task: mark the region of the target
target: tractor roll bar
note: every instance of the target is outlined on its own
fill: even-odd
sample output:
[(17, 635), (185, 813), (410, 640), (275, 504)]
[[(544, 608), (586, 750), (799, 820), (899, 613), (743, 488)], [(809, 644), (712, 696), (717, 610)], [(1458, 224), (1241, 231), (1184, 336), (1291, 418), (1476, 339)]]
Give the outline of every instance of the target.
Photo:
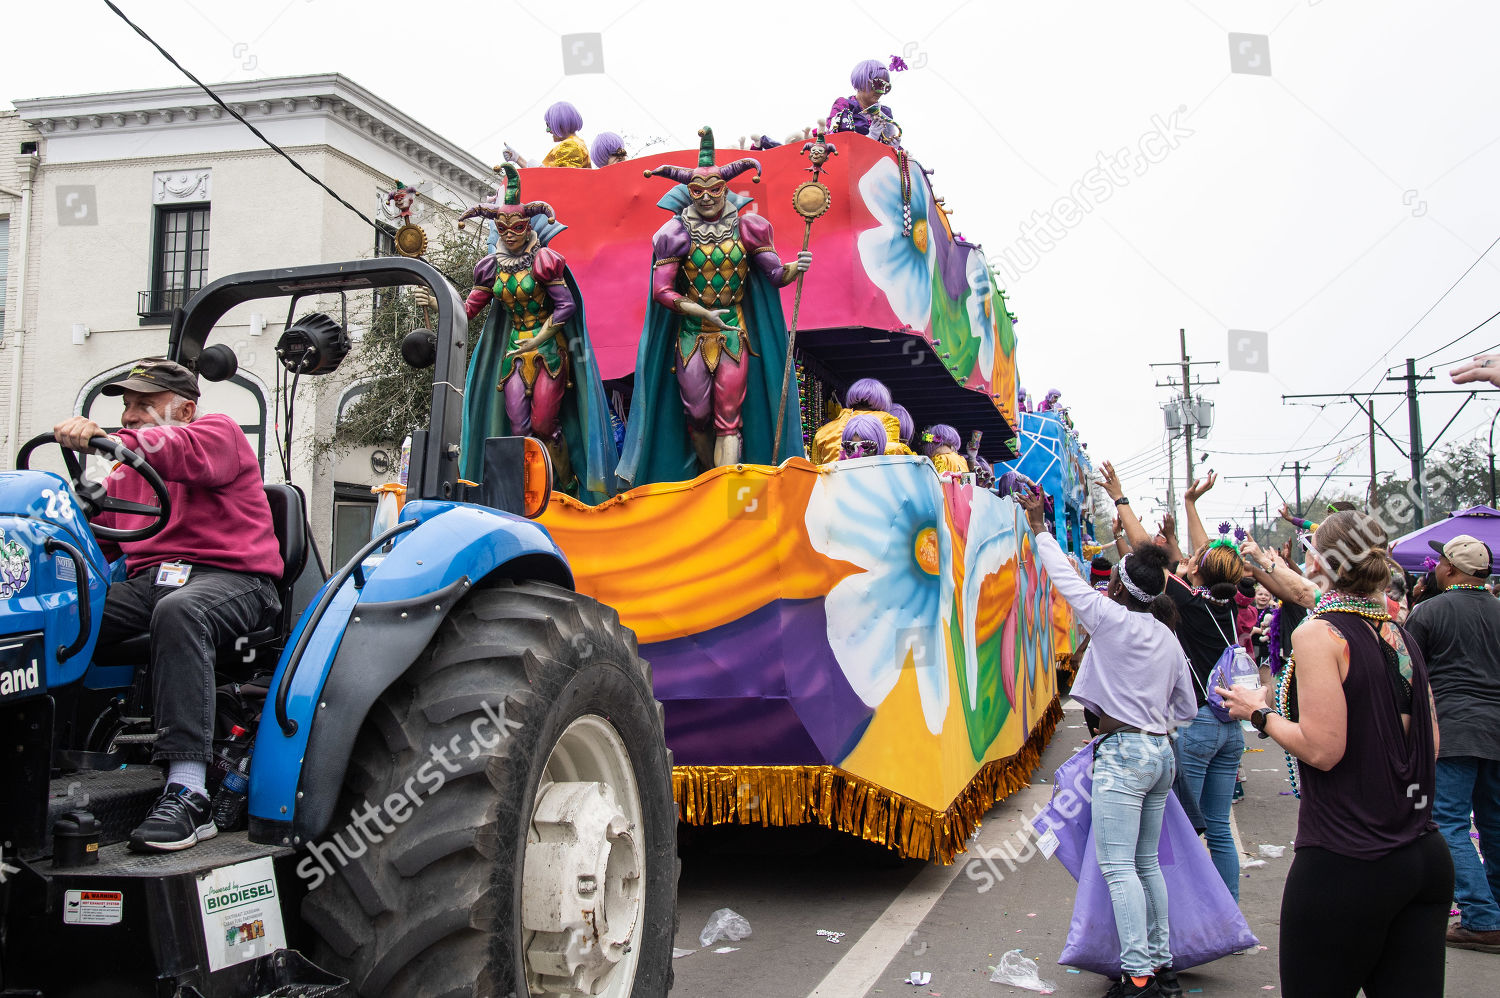
[(423, 286), (432, 292), (438, 303), (437, 339), (433, 390), (428, 432), (414, 435), (409, 498), (452, 499), (457, 487), (459, 450), (463, 414), (462, 387), (466, 371), (467, 323), (457, 291), (433, 266), (422, 260), (398, 257), (382, 258), (242, 273), (223, 277), (198, 290), (182, 308), (174, 312), (167, 357), (192, 368), (217, 322), (234, 306), (257, 300), (388, 287)]

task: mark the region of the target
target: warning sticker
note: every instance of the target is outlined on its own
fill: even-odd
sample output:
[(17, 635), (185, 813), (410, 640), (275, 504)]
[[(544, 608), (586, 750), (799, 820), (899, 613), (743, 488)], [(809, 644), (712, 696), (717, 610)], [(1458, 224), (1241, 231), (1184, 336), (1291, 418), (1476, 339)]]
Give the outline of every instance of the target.
[(214, 870), (199, 877), (197, 884), (200, 901), (200, 911), (211, 972), (284, 949), (286, 945), (284, 927), (272, 858), (261, 858)]
[(64, 897), (63, 920), (64, 924), (87, 925), (113, 925), (122, 922), (123, 893), (118, 891), (67, 890)]

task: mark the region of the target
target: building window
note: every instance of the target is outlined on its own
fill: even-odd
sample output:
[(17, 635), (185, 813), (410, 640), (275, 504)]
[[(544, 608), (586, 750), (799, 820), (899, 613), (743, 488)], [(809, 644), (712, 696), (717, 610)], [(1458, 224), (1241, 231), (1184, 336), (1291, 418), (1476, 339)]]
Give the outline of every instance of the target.
[(374, 243), (374, 256), (379, 257), (398, 256), (395, 246), (395, 229), (383, 223), (377, 222)]
[[(397, 256), (394, 238), (395, 229), (382, 222), (377, 222), (374, 240), (374, 257), (379, 258)], [(390, 298), (393, 289), (378, 289), (373, 290), (372, 301), (372, 322), (374, 316)]]
[(157, 207), (151, 289), (142, 293), (139, 312), (144, 324), (169, 320), (173, 310), (184, 305), (191, 294), (203, 286), (207, 269), (209, 245), (209, 206), (202, 205), (190, 207)]
[(0, 218), (0, 337), (6, 332), (6, 307), (8, 288), (7, 278), (9, 262), (8, 258), (9, 248), (9, 217)]
[(368, 486), (336, 482), (334, 493), (333, 526), (333, 566), (341, 566), (347, 563), (359, 549), (371, 539), (376, 507), (375, 499)]

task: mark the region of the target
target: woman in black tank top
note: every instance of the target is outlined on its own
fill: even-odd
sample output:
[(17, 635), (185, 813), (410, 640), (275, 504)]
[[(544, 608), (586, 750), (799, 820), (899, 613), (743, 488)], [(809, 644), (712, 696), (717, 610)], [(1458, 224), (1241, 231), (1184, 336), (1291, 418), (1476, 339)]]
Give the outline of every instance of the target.
[(1281, 991), (1287, 997), (1352, 998), (1363, 988), (1368, 997), (1442, 998), (1447, 920), (1454, 878), (1450, 855), (1431, 818), (1438, 732), (1425, 663), (1401, 628), (1388, 617), (1383, 596), (1390, 579), (1385, 531), (1375, 519), (1354, 510), (1334, 514), (1316, 530), (1308, 568), (1331, 583), (1309, 619), (1293, 635), (1293, 655), (1274, 697), (1263, 690), (1219, 690), (1234, 717), (1248, 719), (1297, 760), (1291, 774), (1301, 798), (1295, 856), (1283, 894), (1280, 936)]

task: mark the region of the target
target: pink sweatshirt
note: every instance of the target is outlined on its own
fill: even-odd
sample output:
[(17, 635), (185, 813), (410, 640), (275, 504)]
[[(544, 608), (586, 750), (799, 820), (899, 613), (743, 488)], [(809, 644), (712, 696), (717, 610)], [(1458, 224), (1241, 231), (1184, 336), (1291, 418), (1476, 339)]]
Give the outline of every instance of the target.
[[(246, 435), (228, 415), (208, 413), (188, 424), (119, 430), (118, 435), (124, 446), (140, 454), (165, 480), (172, 505), (168, 526), (153, 537), (135, 542), (100, 542), (106, 557), (113, 561), (123, 547), (129, 576), (167, 561), (183, 560), (189, 563), (278, 578), (284, 570), (259, 467)], [(130, 467), (118, 464), (107, 485), (110, 496), (156, 506), (158, 499), (146, 481)], [(131, 529), (150, 523), (148, 516), (105, 512), (93, 521), (98, 525)]]

